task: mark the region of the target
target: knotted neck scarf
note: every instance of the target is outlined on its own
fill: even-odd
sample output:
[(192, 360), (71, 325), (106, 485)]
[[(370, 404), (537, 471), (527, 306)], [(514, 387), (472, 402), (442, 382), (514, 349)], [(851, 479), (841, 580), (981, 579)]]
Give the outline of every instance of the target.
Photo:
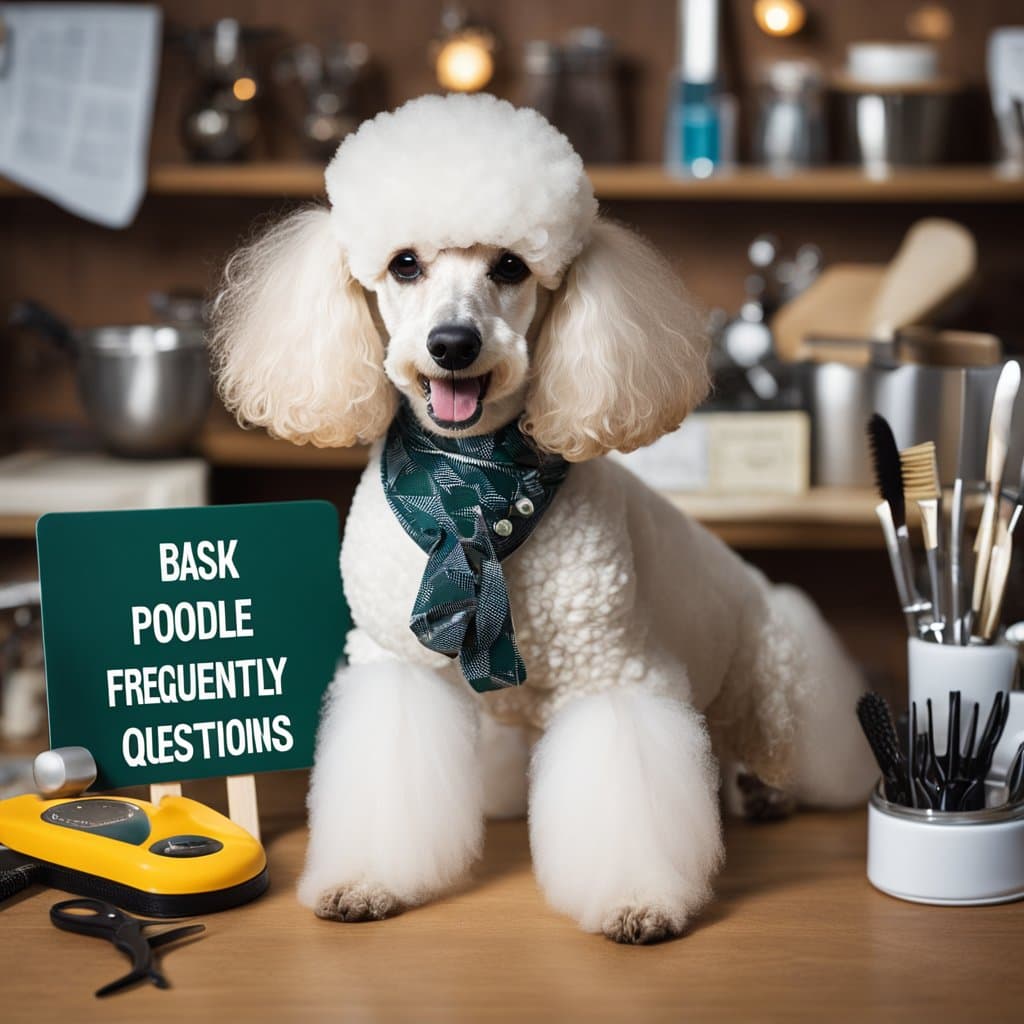
[(458, 655), (462, 673), (478, 693), (523, 683), (527, 675), (514, 632), (508, 590), (500, 562), (529, 538), (567, 475), (569, 464), (559, 457), (540, 454), (514, 422), (488, 435), (448, 438), (426, 432), (404, 401), (390, 428), (381, 463), (381, 480), (391, 509), (405, 531), (429, 557), (411, 615), (410, 627), (423, 646), (453, 658)]

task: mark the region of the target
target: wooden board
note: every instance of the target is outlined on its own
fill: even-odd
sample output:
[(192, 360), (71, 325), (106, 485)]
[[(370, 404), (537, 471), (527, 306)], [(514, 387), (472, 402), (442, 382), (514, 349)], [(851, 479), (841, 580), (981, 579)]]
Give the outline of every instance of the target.
[(299, 804), (290, 815), (264, 824), (272, 885), (266, 896), (245, 907), (205, 917), (206, 935), (162, 954), (159, 960), (173, 988), (165, 992), (146, 985), (110, 1000), (96, 1001), (91, 993), (125, 968), (110, 946), (52, 928), (47, 911), (60, 895), (38, 889), (0, 910), (5, 1024), (65, 1019), (108, 1024), (127, 1022), (344, 1020), (449, 1022), (588, 1021), (898, 1021), (995, 1022), (1018, 1020), (1024, 1000), (1024, 975), (1015, 952), (1024, 947), (1024, 905), (947, 909), (902, 903), (874, 891), (865, 878), (865, 817), (863, 813), (807, 814), (777, 825), (730, 824), (726, 829), (728, 862), (716, 885), (716, 899), (681, 940), (646, 948), (617, 946), (601, 937), (585, 934), (545, 904), (532, 874), (525, 823), (490, 824), (485, 855), (467, 891), (388, 921), (353, 925), (319, 921), (294, 898), (306, 843)]
[(238, 776), (230, 776), (226, 779), (229, 816), (232, 821), (246, 830), (258, 840), (261, 834), (255, 777), (251, 774)]
[[(793, 362), (805, 357), (802, 347), (806, 339), (816, 337), (831, 339), (869, 339), (870, 314), (887, 269), (886, 265), (843, 263), (826, 267), (815, 282), (805, 291), (780, 309), (771, 321), (776, 353), (782, 361)], [(863, 344), (864, 356), (863, 361), (840, 350), (836, 354), (837, 360), (865, 366), (869, 360), (868, 346)]]

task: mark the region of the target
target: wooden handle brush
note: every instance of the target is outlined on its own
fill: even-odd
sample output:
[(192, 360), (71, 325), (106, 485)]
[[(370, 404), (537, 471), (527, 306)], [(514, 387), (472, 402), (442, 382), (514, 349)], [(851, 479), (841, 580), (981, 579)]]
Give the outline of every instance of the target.
[(997, 384), (991, 413), (986, 460), (986, 478), (987, 492), (975, 543), (976, 563), (971, 607), (977, 620), (984, 601), (996, 525), (1003, 475), (1007, 454), (1013, 409), (1021, 379), (1021, 371), (1018, 362), (1009, 361), (1003, 368)]
[(1012, 511), (1004, 506), (996, 529), (981, 612), (979, 634), (986, 640), (991, 639), (997, 631), (1013, 553), (1013, 536), (1024, 508), (1024, 461), (1022, 461), (1019, 487)]
[(977, 633), (987, 641), (992, 639), (998, 628), (1012, 556), (1012, 535), (1009, 528), (1010, 514), (1005, 511), (1000, 516), (995, 530)]
[(941, 494), (935, 444), (930, 441), (902, 450), (900, 456), (905, 500), (916, 502), (920, 511), (923, 538), (927, 561), (931, 593), (933, 622), (936, 634), (943, 635), (946, 624), (942, 609), (942, 596), (944, 575), (941, 560), (942, 549), (940, 535), (942, 518), (941, 507)]

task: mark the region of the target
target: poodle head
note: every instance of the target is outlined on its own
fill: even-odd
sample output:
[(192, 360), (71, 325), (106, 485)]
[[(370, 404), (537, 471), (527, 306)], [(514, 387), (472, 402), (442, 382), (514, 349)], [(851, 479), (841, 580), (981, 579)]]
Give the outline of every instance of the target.
[(222, 397), (241, 419), (303, 444), (346, 445), (374, 439), (386, 431), (401, 392), (426, 428), (449, 436), (489, 432), (517, 417), (539, 446), (573, 460), (647, 444), (678, 424), (707, 391), (706, 342), (676, 278), (649, 245), (622, 227), (600, 219), (582, 163), (565, 138), (538, 114), (484, 95), (426, 96), (367, 122), (340, 147), (325, 176), (331, 207), (300, 210), (232, 257), (214, 307), (213, 348)]

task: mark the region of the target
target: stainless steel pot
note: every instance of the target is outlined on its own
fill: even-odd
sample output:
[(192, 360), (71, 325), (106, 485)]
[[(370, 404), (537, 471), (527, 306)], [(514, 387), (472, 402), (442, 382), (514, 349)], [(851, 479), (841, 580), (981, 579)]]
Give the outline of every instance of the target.
[(213, 394), (202, 326), (182, 323), (146, 325), (108, 326), (75, 332), (37, 303), (22, 302), (11, 313), (11, 325), (33, 328), (51, 339), (75, 359), (79, 396), (104, 446), (115, 454), (134, 457), (155, 457), (181, 454), (201, 429)]
[(954, 91), (946, 89), (908, 91), (876, 89), (866, 86), (861, 91), (851, 87), (840, 91), (840, 161), (861, 164), (868, 173), (885, 174), (891, 167), (936, 165), (943, 162), (948, 152), (950, 122)]
[[(838, 363), (805, 364), (807, 404), (812, 417), (813, 481), (819, 486), (868, 487), (874, 483), (865, 430), (868, 419), (876, 410), (889, 420), (898, 444), (904, 447), (931, 440), (936, 444), (941, 479), (949, 486), (956, 475), (964, 373), (968, 374), (967, 461), (964, 468), (966, 479), (983, 480), (988, 426), (992, 397), (1002, 366), (961, 368), (909, 364), (897, 367), (853, 367)], [(1016, 430), (1007, 465), (1007, 475), (1014, 478), (1024, 453), (1024, 433)], [(1024, 393), (1015, 408), (1015, 423), (1024, 422)]]

